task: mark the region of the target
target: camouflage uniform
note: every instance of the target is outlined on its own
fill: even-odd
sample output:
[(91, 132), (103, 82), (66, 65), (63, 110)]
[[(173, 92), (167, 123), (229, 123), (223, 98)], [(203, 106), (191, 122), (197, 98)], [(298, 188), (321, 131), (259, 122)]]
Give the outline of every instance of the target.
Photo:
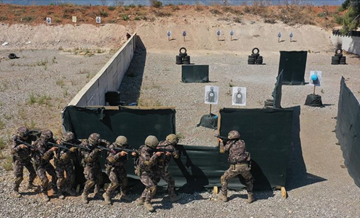
[(141, 196), (138, 200), (138, 205), (144, 204), (145, 208), (146, 208), (151, 212), (155, 211), (150, 202), (153, 197), (154, 197), (156, 193), (156, 189), (157, 181), (159, 177), (159, 168), (157, 165), (157, 159), (162, 155), (157, 155), (160, 153), (155, 153), (155, 149), (158, 144), (158, 139), (154, 136), (148, 136), (145, 141), (145, 145), (142, 145), (139, 149), (139, 157), (135, 172), (140, 178), (140, 181), (144, 184), (145, 188)]
[(32, 151), (31, 151), (29, 147), (23, 148), (20, 145), (21, 143), (17, 141), (20, 140), (30, 144), (34, 139), (28, 136), (28, 132), (27, 128), (21, 126), (18, 130), (18, 135), (13, 136), (13, 140), (11, 148), (12, 160), (13, 158), (14, 172), (15, 180), (13, 189), (16, 195), (16, 197), (20, 197), (19, 193), (18, 192), (19, 187), (23, 179), (23, 168), (26, 167), (29, 172), (29, 176), (28, 187), (29, 188), (33, 187), (33, 181), (36, 177), (36, 173), (31, 162)]
[(229, 168), (221, 177), (221, 184), (222, 184), (220, 196), (222, 201), (227, 201), (227, 195), (228, 181), (234, 177), (238, 177), (241, 183), (241, 177), (243, 177), (245, 181), (246, 188), (248, 193), (248, 202), (250, 203), (254, 201), (253, 192), (253, 177), (250, 171), (251, 167), (249, 166), (250, 158), (250, 154), (246, 150), (245, 143), (243, 140), (239, 139), (240, 135), (236, 130), (238, 137), (230, 137), (232, 130), (229, 134), (229, 139), (224, 147), (222, 140), (220, 146), (220, 151), (224, 151), (229, 153), (228, 160), (230, 164)]
[(157, 165), (157, 160), (160, 156), (156, 155), (154, 152), (155, 150), (148, 146), (144, 145), (140, 148), (139, 155), (139, 165), (141, 170), (140, 177), (141, 182), (145, 185), (145, 189), (140, 197), (145, 199), (145, 201), (151, 201), (156, 192), (156, 187), (159, 176), (159, 168)]
[(83, 203), (88, 203), (88, 196), (90, 189), (95, 186), (94, 193), (95, 195), (99, 193), (100, 187), (103, 180), (102, 176), (102, 172), (100, 162), (101, 150), (95, 147), (98, 146), (104, 146), (102, 145), (108, 146), (109, 142), (100, 138), (100, 134), (94, 133), (89, 136), (89, 139), (81, 143), (81, 145), (90, 149), (91, 150), (81, 150), (80, 154), (82, 158), (82, 164), (84, 167), (84, 176), (86, 180), (84, 188), (82, 195), (82, 199)]
[(48, 185), (49, 181), (46, 175), (46, 171), (52, 178), (51, 183), (51, 186), (55, 194), (57, 190), (56, 184), (57, 178), (54, 167), (53, 167), (49, 161), (51, 160), (54, 155), (54, 150), (50, 148), (49, 150), (48, 142), (50, 142), (55, 143), (52, 132), (49, 130), (44, 130), (44, 132), (43, 130), (39, 139), (35, 141), (34, 145), (37, 149), (40, 152), (34, 152), (34, 157), (36, 168), (36, 172), (41, 181), (41, 185), (40, 187), (45, 201), (48, 201), (49, 199), (47, 195)]
[[(126, 168), (127, 157), (125, 152), (121, 151), (120, 152), (116, 152), (115, 150), (110, 151), (112, 152), (108, 152), (108, 156), (106, 160), (106, 173), (108, 176), (111, 183), (107, 189), (103, 196), (106, 202), (106, 203), (110, 204), (111, 202), (111, 196), (116, 189), (120, 186), (121, 190), (121, 197), (124, 198), (126, 193), (125, 190), (128, 182)], [(129, 148), (128, 144), (120, 145), (120, 146), (114, 143), (109, 147), (112, 148), (120, 147), (125, 148)]]
[[(76, 193), (72, 190), (75, 180), (74, 162), (76, 158), (76, 154), (77, 148), (73, 147), (68, 150), (62, 149), (57, 149), (54, 158), (55, 169), (57, 177), (57, 185), (58, 193), (60, 198), (64, 198), (63, 192), (66, 192), (71, 195), (75, 195)], [(67, 142), (73, 144), (79, 144), (82, 143), (74, 138), (74, 134), (71, 132), (66, 132), (60, 142), (60, 144), (64, 142)], [(65, 180), (64, 172), (66, 172), (66, 178)], [(62, 145), (65, 146), (67, 145)]]
[(157, 147), (157, 149), (162, 149), (175, 150), (170, 155), (162, 154), (157, 160), (158, 171), (156, 174), (156, 183), (158, 183), (159, 182), (161, 178), (168, 183), (168, 193), (170, 197), (170, 199), (175, 199), (176, 196), (175, 191), (175, 181), (172, 176), (168, 170), (169, 165), (172, 156), (177, 159), (179, 156), (177, 151), (171, 142), (167, 140), (163, 141), (161, 141)]

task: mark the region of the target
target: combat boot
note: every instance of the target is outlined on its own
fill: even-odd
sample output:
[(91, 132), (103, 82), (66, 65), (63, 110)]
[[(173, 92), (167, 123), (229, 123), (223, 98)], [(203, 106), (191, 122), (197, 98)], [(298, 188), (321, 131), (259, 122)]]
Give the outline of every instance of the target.
[(181, 199), (181, 196), (174, 194), (170, 196), (170, 202), (174, 203), (175, 202), (176, 202)]
[(36, 186), (31, 182), (29, 182), (27, 186), (27, 190), (32, 190), (37, 188), (37, 186)]
[(81, 196), (81, 200), (84, 204), (88, 204), (89, 203), (88, 198), (88, 194), (84, 192), (83, 193)]
[(48, 202), (50, 200), (47, 194), (46, 193), (42, 193), (42, 197), (44, 202)]
[(70, 188), (66, 188), (65, 191), (66, 193), (72, 196), (75, 196), (76, 194), (77, 193)]
[(125, 191), (121, 191), (120, 194), (120, 198), (118, 199), (125, 201), (130, 201), (131, 199), (127, 196)]
[(224, 202), (227, 202), (228, 198), (227, 200), (227, 194), (222, 192), (223, 191), (221, 191), (218, 196), (218, 199)]
[(13, 192), (13, 196), (16, 198), (20, 198), (22, 195), (17, 191), (19, 190), (14, 189)]
[(58, 194), (57, 194), (59, 199), (65, 199), (64, 193), (61, 191), (59, 191)]
[(253, 193), (248, 193), (248, 198), (247, 203), (249, 203), (249, 204), (255, 201), (255, 199)]
[(111, 198), (106, 192), (101, 196), (103, 196), (105, 203), (106, 204), (110, 205), (111, 203)]
[(150, 201), (146, 201), (144, 204), (144, 206), (149, 212), (153, 212), (154, 210), (153, 206), (151, 205)]
[(143, 197), (141, 197), (137, 199), (137, 205), (140, 205), (138, 206), (143, 205), (144, 205), (144, 202), (145, 198)]
[(100, 189), (99, 185), (95, 185), (94, 191), (93, 194), (94, 199), (95, 198), (99, 198), (100, 196)]

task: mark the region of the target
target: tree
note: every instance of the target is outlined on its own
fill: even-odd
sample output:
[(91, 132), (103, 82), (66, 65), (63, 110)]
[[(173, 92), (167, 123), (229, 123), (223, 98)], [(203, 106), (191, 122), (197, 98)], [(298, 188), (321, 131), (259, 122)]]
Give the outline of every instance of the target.
[(360, 0), (344, 0), (346, 1), (342, 4), (342, 8), (347, 10), (346, 14), (343, 15), (342, 22), (343, 26), (341, 31), (342, 33), (346, 33), (350, 31), (356, 31), (360, 24)]

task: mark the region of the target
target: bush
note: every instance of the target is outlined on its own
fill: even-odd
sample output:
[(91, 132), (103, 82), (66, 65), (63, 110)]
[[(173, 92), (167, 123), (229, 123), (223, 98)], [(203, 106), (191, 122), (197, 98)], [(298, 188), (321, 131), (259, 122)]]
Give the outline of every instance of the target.
[(6, 159), (3, 164), (3, 169), (4, 167), (5, 171), (11, 171), (13, 169), (12, 162), (12, 158), (11, 156), (7, 156)]
[(158, 8), (162, 7), (162, 2), (157, 0), (150, 0), (150, 3), (152, 7)]
[(100, 12), (100, 16), (104, 17), (108, 17), (108, 12), (104, 10), (101, 10)]
[(110, 6), (109, 5), (108, 10), (113, 11), (117, 8), (114, 6)]
[(125, 15), (122, 17), (124, 21), (125, 21), (129, 20), (129, 16), (127, 15)]

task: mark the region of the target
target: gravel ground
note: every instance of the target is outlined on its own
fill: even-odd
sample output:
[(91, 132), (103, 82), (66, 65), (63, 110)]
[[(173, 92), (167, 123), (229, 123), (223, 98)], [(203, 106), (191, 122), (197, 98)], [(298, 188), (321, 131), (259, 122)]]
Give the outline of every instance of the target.
[[(312, 93), (312, 86), (283, 86), (282, 107), (301, 106), (300, 117), (300, 129), (295, 134), (301, 139), (293, 144), (289, 165), (287, 182), (288, 198), (282, 200), (280, 191), (255, 191), (257, 201), (249, 205), (245, 203), (246, 191), (230, 192), (230, 201), (227, 203), (217, 202), (211, 192), (188, 194), (181, 193), (183, 198), (177, 203), (171, 204), (167, 198), (162, 199), (164, 191), (160, 191), (153, 201), (157, 213), (150, 214), (142, 207), (136, 206), (134, 201), (139, 195), (139, 189), (130, 194), (131, 202), (116, 202), (111, 206), (103, 206), (101, 200), (95, 200), (86, 205), (80, 204), (80, 197), (69, 197), (62, 201), (54, 198), (48, 203), (43, 204), (37, 194), (30, 192), (18, 200), (11, 197), (12, 173), (3, 169), (0, 170), (0, 217), (173, 217), (353, 217), (357, 217), (360, 213), (359, 199), (360, 191), (343, 166), (344, 161), (334, 133), (336, 121), (339, 86), (341, 76), (347, 77), (347, 83), (358, 98), (360, 93), (358, 69), (360, 63), (357, 57), (349, 55), (347, 66), (330, 66), (331, 53), (309, 53), (305, 78), (308, 82), (309, 70), (323, 70), (323, 85), (317, 89), (327, 107), (322, 108), (314, 108), (303, 106), (307, 94)], [(123, 96), (130, 102), (135, 101), (138, 96), (142, 105), (172, 106), (176, 107), (176, 117), (177, 131), (186, 137), (180, 143), (196, 145), (215, 145), (217, 141), (213, 137), (214, 130), (199, 127), (195, 127), (202, 115), (209, 112), (209, 106), (204, 104), (204, 86), (212, 84), (220, 87), (220, 104), (212, 109), (215, 114), (222, 107), (231, 107), (231, 98), (227, 93), (231, 85), (248, 87), (247, 108), (261, 108), (265, 99), (270, 97), (273, 89), (278, 68), (279, 53), (263, 53), (265, 66), (250, 66), (246, 64), (247, 53), (200, 51), (188, 51), (193, 63), (210, 65), (210, 84), (185, 84), (180, 82), (181, 67), (174, 64), (177, 51), (148, 50), (146, 54), (142, 51), (136, 53), (137, 60), (133, 62), (120, 90), (129, 90)], [(60, 128), (59, 111), (84, 84), (88, 79), (86, 74), (79, 71), (87, 69), (90, 73), (97, 72), (110, 56), (106, 54), (92, 57), (79, 57), (56, 51), (22, 51), (17, 55), (23, 57), (16, 60), (1, 60), (0, 79), (10, 85), (1, 94), (1, 112), (2, 120), (6, 119), (5, 114), (13, 114), (13, 118), (6, 121), (5, 127), (0, 132), (6, 138), (8, 129), (11, 133), (23, 122), (18, 108), (24, 108), (26, 121), (30, 124), (32, 118), (36, 123), (36, 127)], [(51, 96), (52, 106), (33, 104), (29, 104), (29, 91), (41, 95), (45, 93)], [(44, 65), (37, 66), (36, 63), (48, 57), (47, 70)], [(55, 82), (64, 77), (65, 84), (63, 88)], [(63, 97), (64, 87), (68, 88), (68, 97)], [(0, 57), (5, 56), (9, 51), (0, 51)], [(56, 56), (56, 63), (52, 63), (53, 56)], [(46, 111), (52, 111), (48, 116)], [(32, 64), (36, 66), (22, 66)], [(26, 69), (26, 76), (22, 76)]]

